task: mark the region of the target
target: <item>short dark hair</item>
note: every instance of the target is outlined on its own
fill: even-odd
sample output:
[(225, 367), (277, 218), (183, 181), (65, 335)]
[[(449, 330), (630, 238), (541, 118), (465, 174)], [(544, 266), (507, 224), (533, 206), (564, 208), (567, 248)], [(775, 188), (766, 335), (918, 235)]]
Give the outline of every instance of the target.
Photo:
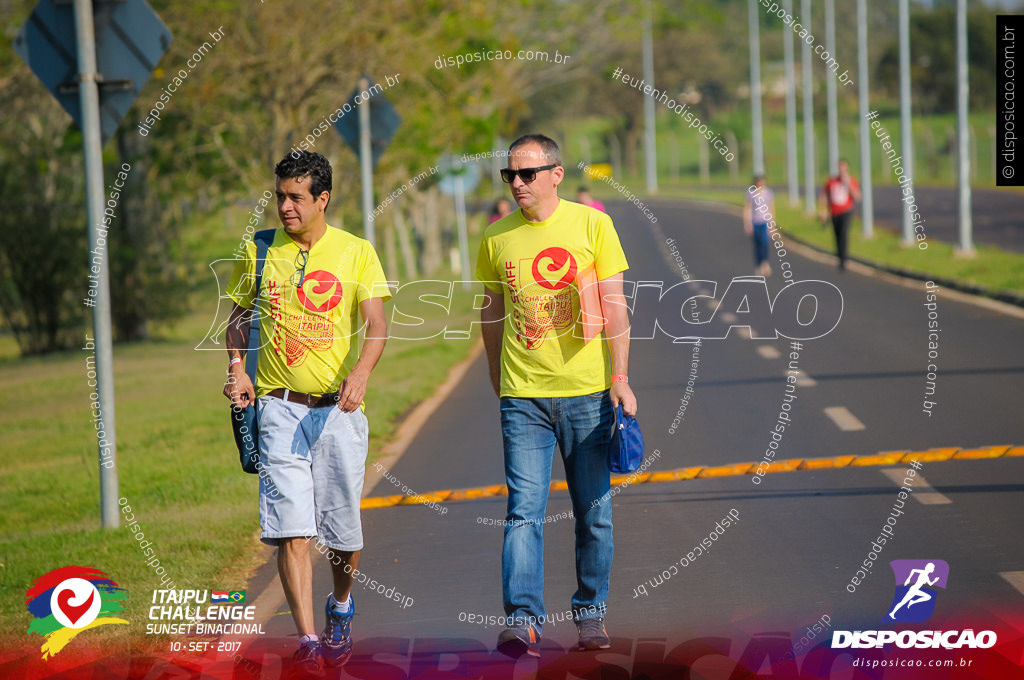
[(277, 164), (274, 171), (277, 179), (297, 179), (310, 177), (309, 189), (312, 196), (316, 198), (325, 191), (329, 193), (332, 191), (332, 169), (330, 163), (321, 153), (302, 151), (292, 151)]
[(559, 147), (553, 139), (541, 134), (527, 134), (521, 136), (511, 143), (509, 147), (509, 156), (517, 148), (529, 143), (534, 143), (540, 145), (545, 158), (549, 164), (562, 165), (562, 160)]

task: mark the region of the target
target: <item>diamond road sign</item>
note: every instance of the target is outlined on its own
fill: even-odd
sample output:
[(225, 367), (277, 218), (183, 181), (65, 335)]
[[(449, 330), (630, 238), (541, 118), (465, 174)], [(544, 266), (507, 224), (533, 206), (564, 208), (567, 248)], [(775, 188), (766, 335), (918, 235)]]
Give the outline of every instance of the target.
[[(370, 118), (372, 165), (375, 168), (381, 156), (389, 144), (395, 132), (401, 124), (401, 118), (383, 92), (383, 86), (377, 86), (371, 77), (363, 73), (361, 79), (368, 81), (367, 92), (370, 98)], [(358, 84), (351, 93), (344, 108), (349, 111), (334, 123), (336, 130), (359, 157), (359, 122), (357, 97), (363, 92)]]
[[(108, 141), (171, 43), (171, 33), (145, 0), (104, 1), (94, 0), (93, 7), (96, 42), (102, 145)], [(41, 0), (14, 41), (15, 50), (76, 122), (82, 125), (78, 87), (77, 45), (73, 4), (66, 0)]]

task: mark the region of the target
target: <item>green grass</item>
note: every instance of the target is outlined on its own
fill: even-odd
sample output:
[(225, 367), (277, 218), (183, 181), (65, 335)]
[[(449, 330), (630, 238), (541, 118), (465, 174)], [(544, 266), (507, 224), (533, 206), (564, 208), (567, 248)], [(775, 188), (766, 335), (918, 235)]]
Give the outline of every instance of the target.
[[(221, 393), (226, 365), (224, 350), (197, 350), (217, 312), (214, 280), (206, 273), (207, 283), (198, 284), (192, 313), (174, 326), (161, 329), (159, 339), (114, 347), (119, 496), (126, 498), (158, 559), (178, 588), (242, 589), (259, 561), (256, 477), (241, 472), (230, 429), (228, 404)], [(100, 528), (97, 450), (86, 375), (86, 350), (21, 360), (9, 336), (0, 337), (0, 383), (9, 397), (0, 415), (0, 447), (6, 454), (0, 463), (0, 495), (5, 501), (0, 523), (0, 644), (11, 650), (33, 643), (25, 634), (30, 618), (25, 609), (24, 592), (36, 577), (58, 567), (76, 564), (101, 568), (130, 592), (125, 613), (132, 626), (108, 626), (91, 632), (89, 638), (107, 644), (145, 642), (146, 605), (161, 579), (146, 564), (135, 540), (125, 527), (109, 531)], [(473, 341), (440, 336), (423, 340), (391, 340), (372, 376), (365, 402), (371, 426), (371, 461), (392, 437), (402, 415), (441, 385), (452, 365), (467, 356)], [(386, 307), (389, 317), (396, 307), (424, 318), (428, 329), (466, 328), (476, 315), (472, 310), (474, 290), (454, 289), (450, 318), (441, 307), (416, 302), (413, 288), (404, 288)], [(434, 279), (452, 279), (451, 271), (441, 271)], [(230, 250), (238, 238), (220, 238)], [(202, 255), (215, 257), (218, 251), (208, 247)]]
[[(914, 177), (916, 184), (955, 186), (956, 148), (955, 137), (956, 115), (914, 116)], [(658, 103), (656, 107), (657, 165), (660, 184), (700, 182), (700, 139), (696, 130), (688, 128), (684, 120)], [(714, 147), (709, 147), (709, 185), (726, 185), (747, 182), (752, 175), (750, 108), (741, 107), (730, 113), (724, 113), (706, 121), (708, 128), (725, 140), (730, 129), (736, 136), (736, 145), (729, 147), (737, 156), (737, 179), (732, 179), (729, 167)], [(566, 161), (571, 167), (588, 156), (592, 162), (609, 162), (612, 156), (608, 141), (609, 131), (615, 127), (610, 119), (594, 117), (573, 124), (571, 133), (563, 143)], [(993, 112), (973, 112), (968, 116), (972, 136), (971, 157), (973, 165), (972, 184), (978, 188), (995, 187), (994, 116)], [(763, 127), (765, 173), (770, 184), (781, 182), (786, 176), (786, 122), (784, 110), (766, 109)], [(839, 156), (849, 160), (856, 176), (860, 174), (859, 109), (849, 102), (840, 101), (838, 120)], [(828, 132), (825, 111), (819, 107), (815, 120), (815, 177), (822, 179), (828, 174)], [(902, 155), (899, 109), (879, 102), (877, 119)], [(883, 183), (892, 183), (891, 172), (879, 141), (871, 130), (870, 149), (874, 179)], [(802, 182), (805, 173), (802, 104), (798, 101), (797, 142), (798, 173)], [(636, 171), (644, 172), (643, 134), (636, 135)], [(615, 167), (616, 178), (623, 176), (630, 168)]]
[[(901, 237), (897, 232), (877, 227), (871, 239), (863, 237), (861, 223), (858, 218), (851, 224), (849, 249), (851, 254), (876, 263), (984, 287), (994, 292), (1007, 291), (1024, 294), (1024, 255), (1003, 250), (995, 247), (975, 244), (976, 256), (964, 257), (957, 254), (952, 244), (929, 240), (927, 250), (921, 250), (916, 245), (908, 247), (901, 244)], [(806, 241), (833, 251), (835, 247), (831, 228), (823, 228), (820, 222), (804, 215), (801, 209), (790, 207), (777, 200), (776, 209), (784, 232), (793, 234)]]

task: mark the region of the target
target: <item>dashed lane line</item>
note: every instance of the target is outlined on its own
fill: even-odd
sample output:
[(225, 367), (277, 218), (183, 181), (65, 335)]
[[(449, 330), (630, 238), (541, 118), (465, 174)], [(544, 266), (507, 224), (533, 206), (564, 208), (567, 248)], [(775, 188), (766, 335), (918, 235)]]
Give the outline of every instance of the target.
[(816, 380), (804, 371), (802, 369), (797, 376), (795, 384), (799, 387), (812, 387), (817, 385)]
[(1000, 572), (999, 575), (1004, 579), (1021, 594), (1024, 595), (1024, 571), (1010, 571), (1008, 572)]
[(845, 407), (839, 406), (837, 407), (826, 407), (824, 410), (825, 415), (829, 417), (841, 431), (857, 431), (866, 429), (865, 425)]
[[(916, 501), (924, 505), (930, 505), (949, 504), (953, 501), (943, 494), (934, 490), (924, 477), (919, 472), (913, 479), (913, 492), (911, 495)], [(890, 468), (879, 471), (897, 486), (901, 488), (906, 478), (906, 470), (899, 468)]]

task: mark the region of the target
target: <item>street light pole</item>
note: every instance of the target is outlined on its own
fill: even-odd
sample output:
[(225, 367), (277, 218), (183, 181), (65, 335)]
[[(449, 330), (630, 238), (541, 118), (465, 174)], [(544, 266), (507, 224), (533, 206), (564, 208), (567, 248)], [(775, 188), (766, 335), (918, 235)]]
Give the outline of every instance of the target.
[(748, 0), (749, 18), (750, 83), (752, 114), (752, 137), (753, 175), (758, 176), (765, 174), (762, 121), (759, 40), (759, 13), (758, 0)]
[[(784, 55), (786, 98), (786, 156), (788, 192), (790, 205), (796, 205), (799, 201), (799, 184), (797, 154), (797, 134), (793, 34), (792, 30), (784, 30)], [(792, 16), (792, 0), (783, 0), (783, 7), (788, 16)]]
[[(802, 67), (802, 73), (804, 136), (805, 191), (805, 214), (813, 214), (815, 210), (815, 143), (813, 97), (813, 71), (811, 57), (811, 48), (806, 41), (802, 41), (801, 55)], [(811, 7), (810, 0), (801, 0), (801, 9), (805, 26), (811, 27)]]
[(860, 109), (860, 156), (862, 199), (862, 227), (865, 238), (871, 238), (873, 234), (873, 197), (869, 122), (867, 116), (869, 112), (869, 67), (867, 31), (867, 0), (857, 0), (859, 101)]

